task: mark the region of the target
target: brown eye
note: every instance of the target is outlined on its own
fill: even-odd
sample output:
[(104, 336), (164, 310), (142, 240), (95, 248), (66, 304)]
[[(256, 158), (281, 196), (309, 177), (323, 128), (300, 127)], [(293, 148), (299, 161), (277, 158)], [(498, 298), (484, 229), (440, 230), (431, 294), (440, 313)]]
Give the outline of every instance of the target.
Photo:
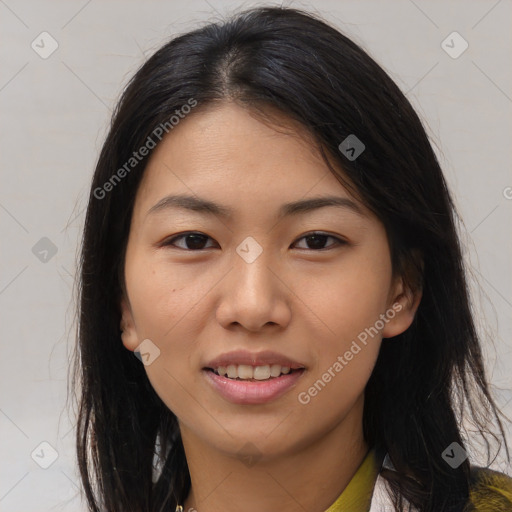
[[(307, 250), (313, 250), (317, 251), (326, 250), (346, 244), (345, 241), (331, 235), (326, 234), (322, 233), (312, 233), (307, 235), (300, 238), (299, 240), (305, 240), (308, 247), (304, 248)], [(328, 239), (334, 239), (335, 243), (325, 247), (325, 245)]]
[[(162, 246), (175, 246), (181, 249), (192, 251), (196, 251), (205, 249), (205, 243), (210, 237), (201, 233), (193, 232), (189, 232), (174, 237), (164, 242)], [(182, 239), (184, 240), (185, 247), (176, 245), (175, 242)]]

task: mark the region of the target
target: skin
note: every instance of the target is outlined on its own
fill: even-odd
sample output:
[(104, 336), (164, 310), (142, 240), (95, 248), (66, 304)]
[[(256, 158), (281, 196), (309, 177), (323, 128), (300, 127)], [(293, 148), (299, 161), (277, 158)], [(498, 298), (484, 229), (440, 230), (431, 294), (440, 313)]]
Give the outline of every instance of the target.
[[(339, 497), (369, 450), (362, 433), (364, 389), (374, 367), (382, 338), (395, 336), (411, 326), (420, 296), (406, 291), (400, 277), (393, 276), (388, 241), (383, 224), (339, 183), (298, 126), (290, 122), (288, 132), (265, 123), (234, 103), (223, 103), (220, 107), (195, 112), (181, 121), (153, 152), (136, 196), (125, 260), (126, 297), (121, 301), (123, 346), (132, 351), (147, 338), (160, 349), (160, 356), (145, 368), (152, 387), (178, 418), (193, 485), (183, 508), (187, 511), (192, 507), (201, 512), (227, 512), (267, 510), (323, 512)], [(206, 362), (223, 353), (240, 349), (252, 351), (272, 350), (292, 358), (307, 367), (296, 386), (275, 401), (259, 405), (238, 405), (228, 402), (210, 386), (202, 370)], [(366, 328), (373, 326), (380, 315), (399, 302), (401, 309), (308, 404), (299, 403), (298, 394), (308, 390)], [(214, 201), (234, 210), (232, 217), (224, 219), (182, 209), (166, 209), (150, 215), (148, 210), (166, 195), (180, 193), (191, 194)], [(326, 207), (276, 221), (277, 210), (283, 203), (327, 195), (350, 198), (359, 206), (362, 216), (348, 208)], [(248, 235), (254, 238), (264, 251), (249, 265), (235, 250)], [(184, 238), (174, 240), (174, 246), (162, 243), (189, 230), (206, 235), (198, 249)], [(326, 238), (316, 246), (303, 237), (317, 231), (347, 242), (338, 246), (334, 238)], [(246, 464), (240, 455), (244, 450), (255, 451), (259, 457), (254, 464)]]

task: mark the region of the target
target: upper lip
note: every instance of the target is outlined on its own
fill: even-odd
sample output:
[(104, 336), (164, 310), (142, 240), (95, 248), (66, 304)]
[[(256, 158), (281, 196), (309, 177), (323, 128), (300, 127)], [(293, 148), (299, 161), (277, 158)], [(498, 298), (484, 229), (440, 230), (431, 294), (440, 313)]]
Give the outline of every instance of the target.
[(283, 367), (289, 367), (292, 369), (296, 369), (305, 368), (305, 366), (298, 362), (282, 354), (270, 351), (263, 351), (255, 353), (244, 350), (239, 350), (223, 354), (210, 361), (206, 364), (205, 368), (215, 369), (221, 366), (240, 365), (261, 366), (278, 364)]

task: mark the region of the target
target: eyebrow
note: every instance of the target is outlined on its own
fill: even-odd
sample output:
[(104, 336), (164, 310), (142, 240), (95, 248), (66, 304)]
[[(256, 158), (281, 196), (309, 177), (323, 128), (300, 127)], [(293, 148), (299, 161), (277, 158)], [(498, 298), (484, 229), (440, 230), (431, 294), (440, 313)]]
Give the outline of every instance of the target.
[[(226, 219), (232, 217), (234, 213), (232, 209), (209, 200), (190, 195), (185, 195), (169, 195), (161, 199), (153, 206), (148, 211), (146, 215), (149, 216), (168, 209), (183, 209), (201, 213)], [(305, 199), (283, 204), (279, 209), (277, 218), (280, 219), (286, 217), (298, 215), (325, 207), (334, 207), (348, 209), (361, 216), (365, 216), (362, 210), (354, 201), (348, 198), (336, 196), (323, 196), (314, 198)]]

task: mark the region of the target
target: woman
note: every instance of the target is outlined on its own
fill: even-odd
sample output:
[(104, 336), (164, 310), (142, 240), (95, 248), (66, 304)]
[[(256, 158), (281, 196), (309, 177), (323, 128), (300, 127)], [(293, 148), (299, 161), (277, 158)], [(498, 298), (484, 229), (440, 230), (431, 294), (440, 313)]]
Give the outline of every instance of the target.
[(469, 421), (487, 442), (493, 434), (509, 455), (499, 413), (490, 394), (469, 301), (453, 205), (440, 168), (417, 114), (389, 76), (360, 48), (334, 28), (308, 13), (286, 8), (260, 8), (244, 12), (225, 23), (209, 25), (171, 40), (153, 55), (132, 78), (117, 107), (93, 177), (82, 248), (79, 352), (76, 367), (81, 393), (77, 441), (79, 466), (90, 510), (127, 511), (346, 511), (420, 510), (426, 512), (512, 510), (511, 478), (470, 464), (461, 406), (465, 403)]

